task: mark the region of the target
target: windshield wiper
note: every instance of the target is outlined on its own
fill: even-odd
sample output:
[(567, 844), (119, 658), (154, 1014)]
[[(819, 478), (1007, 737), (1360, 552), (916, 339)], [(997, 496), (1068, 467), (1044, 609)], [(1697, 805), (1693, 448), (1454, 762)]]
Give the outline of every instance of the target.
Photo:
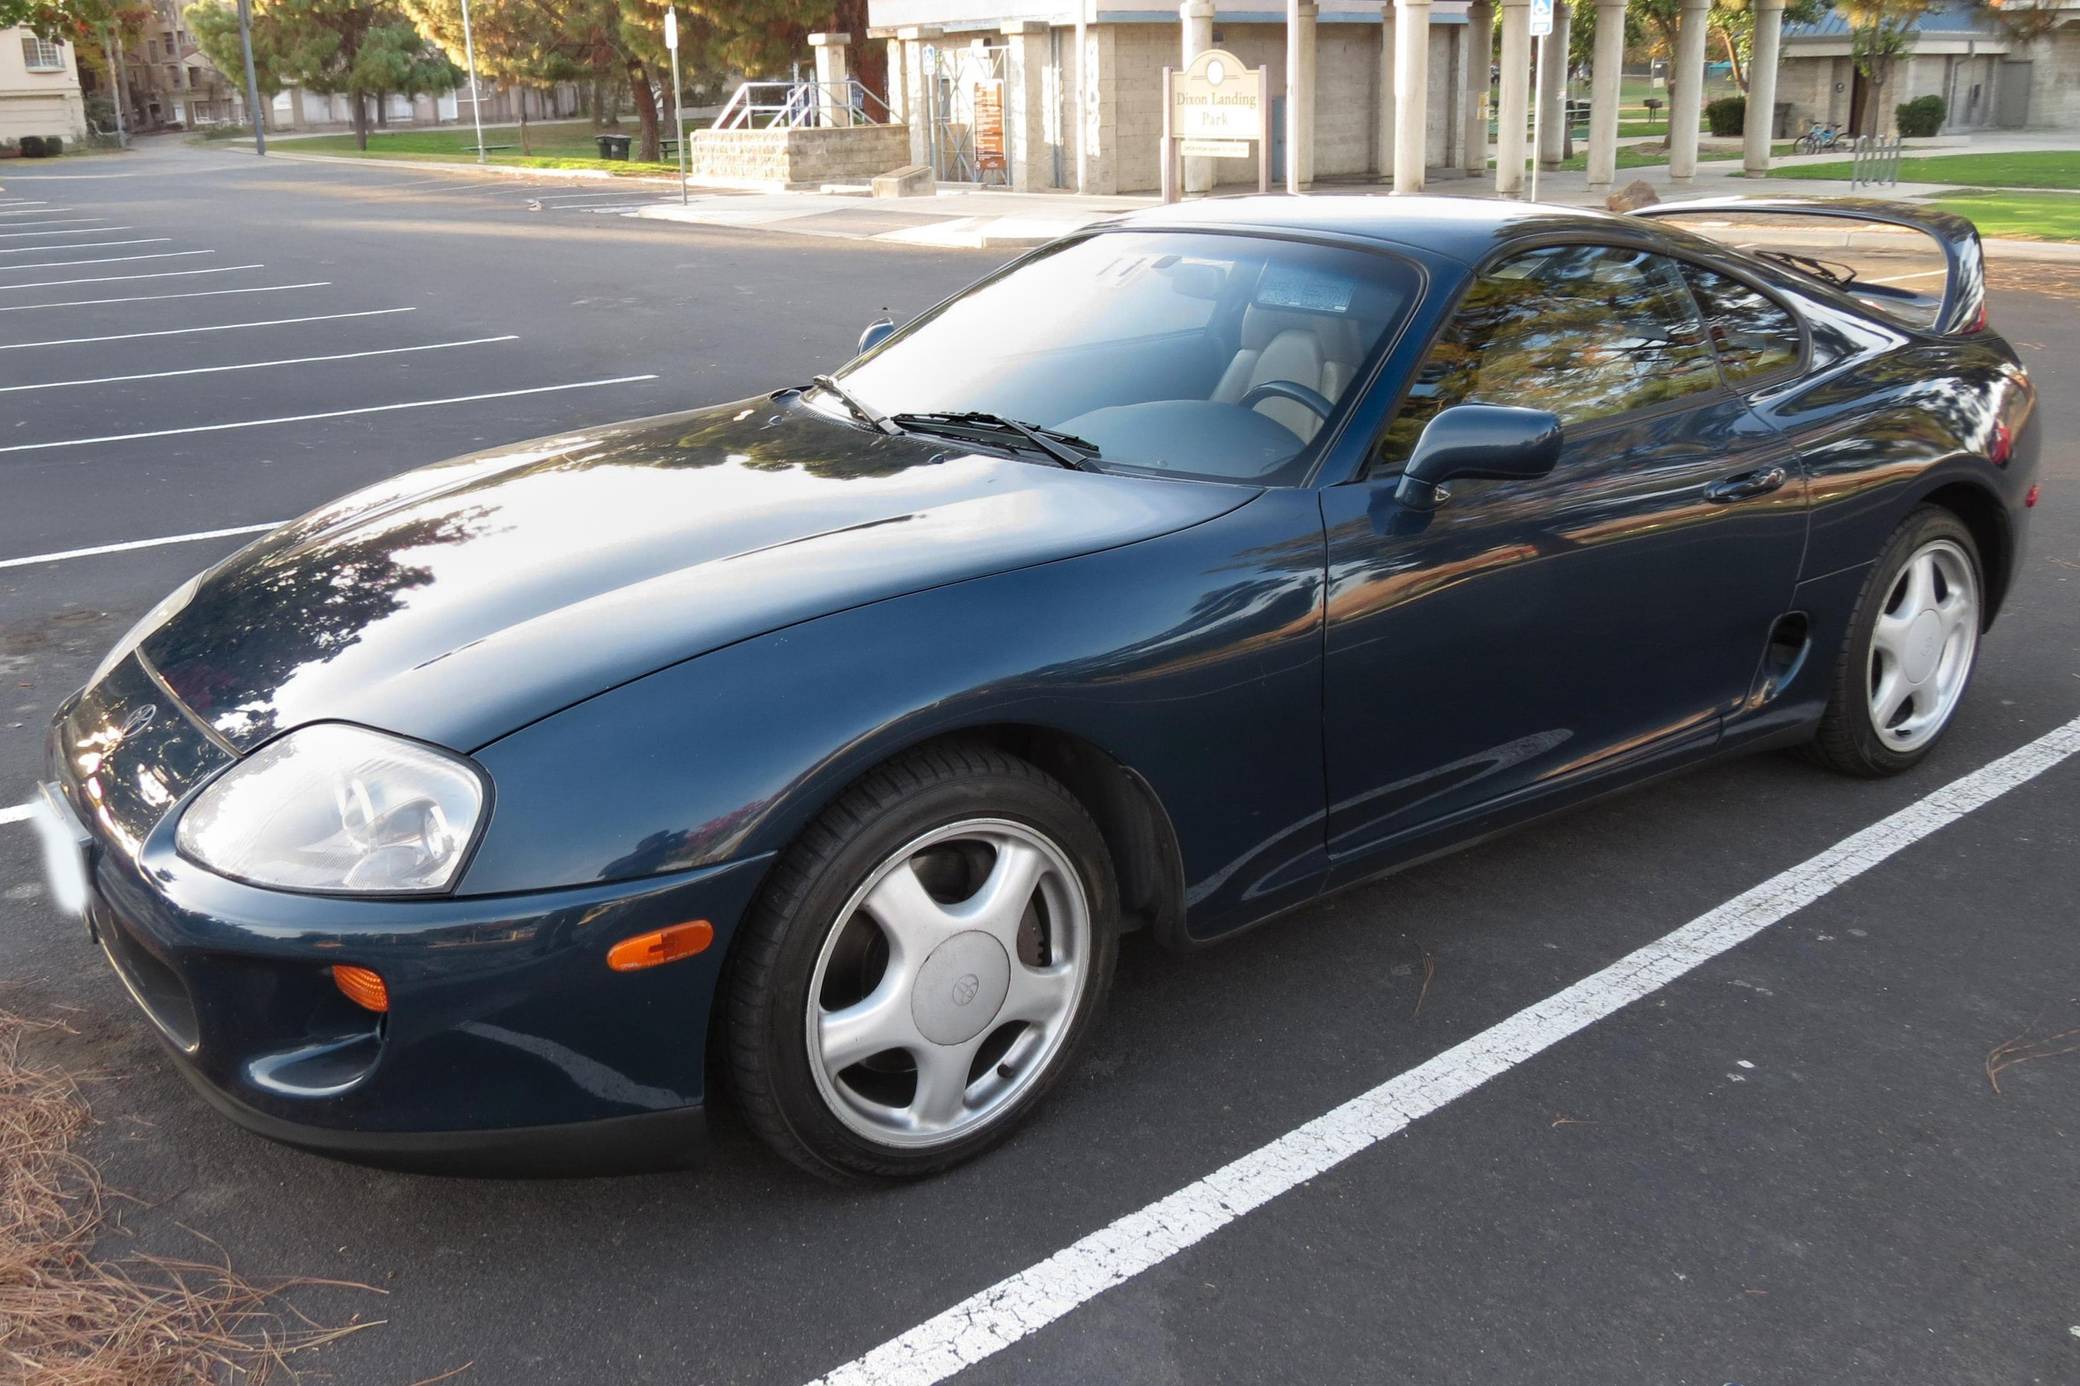
[[(975, 411), (898, 413), (890, 420), (903, 429), (921, 432), (943, 432), (988, 435), (1009, 433), (1027, 442), (1064, 467), (1079, 470), (1093, 470), (1087, 459), (1100, 456), (1099, 446), (1079, 437), (990, 413)], [(1072, 448), (1083, 450), (1080, 457)]]
[(857, 418), (885, 434), (898, 436), (903, 430), (887, 416), (879, 413), (858, 399), (838, 383), (831, 375), (814, 375), (812, 383), (833, 395)]

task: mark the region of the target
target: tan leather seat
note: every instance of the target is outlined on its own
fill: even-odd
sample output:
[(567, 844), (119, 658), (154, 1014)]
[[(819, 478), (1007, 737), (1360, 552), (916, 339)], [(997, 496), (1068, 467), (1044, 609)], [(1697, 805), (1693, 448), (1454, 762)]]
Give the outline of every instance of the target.
[[(1334, 404), (1355, 375), (1359, 354), (1355, 323), (1324, 314), (1252, 306), (1244, 312), (1241, 345), (1211, 397), (1218, 402), (1237, 403), (1259, 384), (1276, 380), (1290, 381), (1317, 391)], [(1322, 421), (1312, 410), (1291, 400), (1276, 397), (1259, 401), (1254, 408), (1289, 429), (1304, 442), (1312, 439)]]

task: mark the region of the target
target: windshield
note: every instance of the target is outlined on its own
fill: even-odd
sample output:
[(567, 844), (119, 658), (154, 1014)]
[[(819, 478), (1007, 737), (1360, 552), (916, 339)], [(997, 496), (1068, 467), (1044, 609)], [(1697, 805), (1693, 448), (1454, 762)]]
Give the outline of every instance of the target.
[[(1266, 484), (1297, 483), (1313, 464), (1313, 445), (1351, 400), (1383, 340), (1402, 317), (1417, 282), (1414, 269), (1388, 254), (1222, 233), (1115, 232), (1096, 235), (1041, 254), (927, 315), (838, 376), (844, 390), (870, 409), (912, 428), (934, 427), (914, 415), (990, 414), (1084, 440), (1099, 450), (1089, 464)], [(818, 405), (842, 416), (846, 406), (823, 390)]]

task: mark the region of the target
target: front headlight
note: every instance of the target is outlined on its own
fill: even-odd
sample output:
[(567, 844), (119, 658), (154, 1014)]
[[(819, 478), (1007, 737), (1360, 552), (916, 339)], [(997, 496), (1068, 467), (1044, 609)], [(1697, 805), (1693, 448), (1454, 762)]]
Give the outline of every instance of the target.
[(337, 722), (299, 728), (262, 748), (209, 785), (183, 813), (175, 839), (182, 854), (219, 873), (256, 884), (300, 890), (395, 893), (441, 891), (453, 884), (475, 830), (484, 800), (484, 785), (476, 769), (457, 757), (393, 736)]
[(133, 625), (99, 663), (84, 687), (93, 688), (144, 640), (174, 615), (185, 608), (193, 598), (199, 586), (201, 574), (189, 579), (161, 600)]

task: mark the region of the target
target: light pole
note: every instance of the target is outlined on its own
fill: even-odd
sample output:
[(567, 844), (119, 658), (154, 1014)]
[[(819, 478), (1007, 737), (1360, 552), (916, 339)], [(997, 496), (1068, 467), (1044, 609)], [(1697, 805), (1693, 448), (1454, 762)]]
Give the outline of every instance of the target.
[(253, 125), (257, 155), (265, 157), (264, 114), (259, 101), (251, 32), (251, 0), (238, 0), (237, 10), (242, 48), (245, 83), (249, 117)]
[(480, 164), (486, 163), (487, 159), (481, 122), (481, 106), (478, 89), (477, 71), (474, 56), (473, 38), (468, 0), (461, 0), (461, 13), (464, 30), (477, 158)]
[(683, 206), (687, 204), (686, 138), (681, 107), (681, 90), (678, 33), (675, 6), (667, 9), (664, 24), (666, 45), (671, 55), (673, 96), (674, 134)]

